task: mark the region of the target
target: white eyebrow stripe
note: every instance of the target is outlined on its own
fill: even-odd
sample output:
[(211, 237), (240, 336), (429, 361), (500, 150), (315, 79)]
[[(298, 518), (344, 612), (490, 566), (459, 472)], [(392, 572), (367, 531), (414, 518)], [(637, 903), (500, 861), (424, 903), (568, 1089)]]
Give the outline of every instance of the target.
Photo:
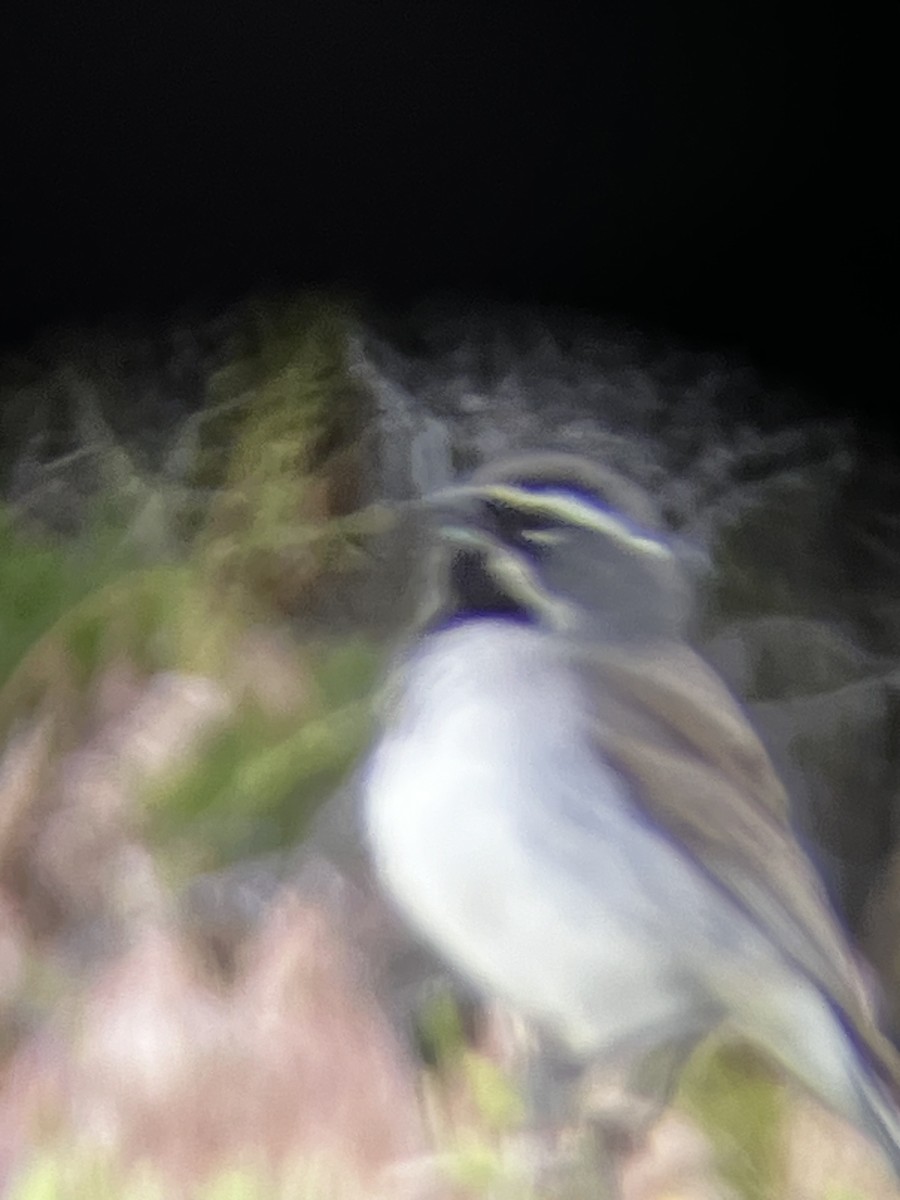
[(502, 485), (483, 487), (483, 494), (521, 510), (547, 513), (568, 523), (602, 533), (619, 542), (659, 558), (672, 558), (672, 550), (662, 541), (636, 529), (610, 511), (594, 505), (565, 490), (548, 489), (535, 493), (524, 488)]

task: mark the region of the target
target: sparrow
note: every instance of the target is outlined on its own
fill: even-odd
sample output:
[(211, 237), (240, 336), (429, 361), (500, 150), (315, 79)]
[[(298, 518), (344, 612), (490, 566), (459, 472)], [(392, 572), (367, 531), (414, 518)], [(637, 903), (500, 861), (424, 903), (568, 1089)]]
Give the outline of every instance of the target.
[(679, 550), (644, 491), (600, 465), (573, 455), (538, 453), (501, 460), (425, 500), (435, 532), (428, 613), (390, 675), (381, 731), (364, 774), (365, 827), (377, 878), (405, 919), (463, 981), (522, 1017), (580, 1073), (614, 1063), (668, 1062), (676, 1070), (700, 1040), (719, 1030), (754, 1045), (818, 1100), (869, 1135), (900, 1179), (900, 1071), (894, 1049), (875, 1024), (856, 958), (810, 861), (792, 832), (788, 797), (744, 709), (691, 643), (693, 586)]

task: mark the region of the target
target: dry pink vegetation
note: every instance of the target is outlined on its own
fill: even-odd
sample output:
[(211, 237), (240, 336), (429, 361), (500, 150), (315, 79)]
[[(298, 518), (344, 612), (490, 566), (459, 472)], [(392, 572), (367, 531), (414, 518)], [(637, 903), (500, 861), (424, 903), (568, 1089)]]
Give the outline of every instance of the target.
[[(450, 1200), (451, 1190), (431, 1156), (435, 1149), (423, 1118), (416, 1074), (368, 989), (361, 983), (344, 942), (322, 911), (287, 896), (243, 949), (233, 982), (214, 984), (202, 973), (193, 951), (172, 934), (151, 930), (60, 1013), (52, 1029), (44, 1029), (12, 1055), (0, 1078), (0, 1168), (5, 1176), (37, 1140), (62, 1134), (68, 1143), (108, 1146), (126, 1162), (151, 1161), (179, 1195), (217, 1170), (243, 1159), (278, 1170), (304, 1159), (326, 1159), (343, 1167), (373, 1196)], [(684, 1120), (673, 1118), (660, 1126), (647, 1153), (629, 1167), (626, 1200), (652, 1200), (678, 1186), (680, 1196), (714, 1200), (708, 1146)], [(468, 1106), (450, 1103), (457, 1115)]]
[(57, 1129), (74, 1141), (110, 1147), (127, 1162), (151, 1161), (172, 1183), (187, 1186), (244, 1156), (277, 1169), (300, 1159), (325, 1156), (367, 1183), (374, 1183), (389, 1164), (425, 1152), (426, 1140), (417, 1102), (415, 1079), (381, 1013), (355, 981), (347, 955), (322, 913), (287, 897), (244, 948), (234, 981), (216, 984), (202, 973), (194, 953), (174, 935), (153, 929), (87, 986), (84, 996), (61, 1012), (52, 1032), (45, 1031), (19, 1049), (6, 1065), (0, 1089), (0, 1134), (7, 1167), (32, 1139)]
[[(416, 1074), (369, 990), (364, 986), (345, 942), (323, 911), (287, 895), (243, 948), (231, 982), (214, 981), (201, 969), (195, 952), (175, 935), (154, 929), (86, 985), (83, 995), (61, 1007), (54, 1022), (23, 1043), (10, 1057), (0, 1078), (0, 1168), (4, 1175), (42, 1138), (63, 1136), (67, 1143), (108, 1146), (125, 1162), (149, 1161), (170, 1181), (173, 1195), (187, 1194), (196, 1182), (235, 1162), (247, 1161), (279, 1171), (308, 1158), (342, 1165), (374, 1197), (448, 1198), (450, 1190), (429, 1157), (435, 1150), (422, 1114)], [(837, 1179), (869, 1200), (897, 1197), (863, 1140), (810, 1106), (798, 1102), (792, 1115), (789, 1181), (785, 1195), (792, 1200), (821, 1200)], [(627, 1164), (625, 1200), (722, 1200), (707, 1142), (689, 1120), (672, 1113), (654, 1131), (647, 1146)]]

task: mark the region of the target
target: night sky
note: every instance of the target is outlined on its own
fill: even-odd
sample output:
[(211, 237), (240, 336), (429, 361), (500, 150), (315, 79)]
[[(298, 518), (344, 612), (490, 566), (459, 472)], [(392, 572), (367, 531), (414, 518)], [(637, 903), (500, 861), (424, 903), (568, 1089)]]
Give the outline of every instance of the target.
[(437, 292), (567, 304), (673, 331), (701, 345), (731, 346), (820, 391), (831, 406), (870, 407), (890, 389), (894, 339), (895, 195), (887, 192), (894, 132), (886, 97), (888, 30), (814, 9), (754, 4), (554, 4), (317, 2), (145, 4), (30, 5), (18, 0), (6, 31), (2, 149), (3, 204), (2, 341), (14, 346), (51, 322), (90, 321), (123, 312), (162, 313), (198, 298), (228, 301), (263, 286), (337, 285), (398, 305)]

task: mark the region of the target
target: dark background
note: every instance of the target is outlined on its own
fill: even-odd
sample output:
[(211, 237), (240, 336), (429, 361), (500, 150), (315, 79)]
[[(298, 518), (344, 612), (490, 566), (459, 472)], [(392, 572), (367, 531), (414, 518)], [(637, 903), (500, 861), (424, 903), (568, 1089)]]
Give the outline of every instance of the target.
[(671, 331), (699, 344), (746, 349), (758, 363), (815, 388), (828, 408), (878, 415), (892, 391), (896, 197), (887, 188), (893, 130), (886, 98), (888, 30), (792, 6), (607, 4), (375, 3), (352, 0), (259, 4), (199, 2), (172, 10), (151, 4), (26, 5), (20, 0), (5, 36), (3, 163), (2, 340), (7, 347), (25, 342), (50, 322), (88, 322), (122, 312), (163, 313), (191, 300), (229, 300), (261, 286), (337, 285), (397, 305), (436, 292), (567, 304)]

